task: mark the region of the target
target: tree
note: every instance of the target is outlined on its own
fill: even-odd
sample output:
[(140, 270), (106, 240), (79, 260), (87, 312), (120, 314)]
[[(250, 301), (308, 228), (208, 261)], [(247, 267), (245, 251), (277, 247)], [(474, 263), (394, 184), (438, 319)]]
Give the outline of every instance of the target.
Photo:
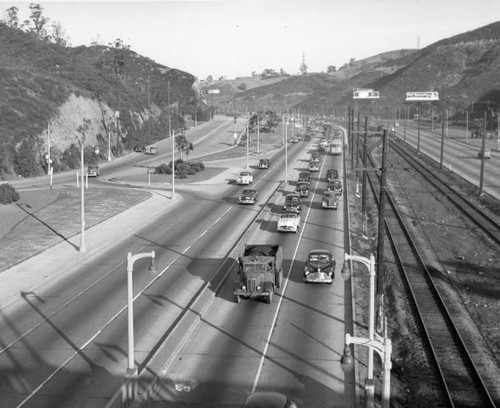
[(43, 9), (40, 4), (32, 3), (29, 6), (31, 13), (30, 18), (23, 23), (27, 28), (29, 32), (35, 35), (41, 39), (46, 41), (50, 40), (50, 36), (45, 28), (49, 21), (50, 20), (43, 15)]
[(51, 37), (53, 42), (57, 45), (61, 46), (66, 47), (70, 46), (68, 39), (69, 39), (66, 35), (66, 33), (59, 22), (55, 22), (52, 24), (52, 28)]
[(337, 71), (336, 66), (330, 65), (329, 67), (328, 65), (327, 72), (328, 73), (333, 73)]
[(175, 137), (175, 141), (176, 147), (180, 155), (181, 160), (183, 160), (183, 156), (185, 153), (188, 158), (190, 151), (194, 151), (194, 147), (193, 143), (189, 142), (184, 134)]
[(12, 28), (21, 28), (18, 14), (19, 10), (16, 6), (12, 6), (6, 10), (8, 18), (6, 22), (6, 25)]
[(242, 91), (243, 91), (247, 89), (247, 87), (246, 83), (243, 82), (241, 83), (237, 86), (237, 89), (241, 90)]

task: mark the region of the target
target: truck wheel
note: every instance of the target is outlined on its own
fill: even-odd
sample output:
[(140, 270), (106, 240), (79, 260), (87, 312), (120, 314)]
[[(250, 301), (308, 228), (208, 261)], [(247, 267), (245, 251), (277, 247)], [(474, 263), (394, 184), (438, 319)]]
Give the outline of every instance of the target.
[(272, 290), (266, 297), (266, 302), (267, 304), (271, 304), (272, 302), (273, 294)]
[(234, 300), (236, 303), (240, 303), (241, 298), (240, 297), (239, 295), (234, 295)]

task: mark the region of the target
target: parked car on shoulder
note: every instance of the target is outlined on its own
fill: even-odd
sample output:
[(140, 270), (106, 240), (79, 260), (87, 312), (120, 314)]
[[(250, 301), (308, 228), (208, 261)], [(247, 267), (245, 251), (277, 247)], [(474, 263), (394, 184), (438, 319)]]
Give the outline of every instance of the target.
[(304, 271), (303, 281), (307, 283), (326, 283), (330, 284), (333, 282), (336, 263), (331, 251), (326, 249), (312, 249), (310, 252), (306, 261)]
[(243, 171), (242, 172), (241, 171), (237, 180), (237, 184), (242, 185), (248, 185), (253, 183), (253, 177), (250, 171)]
[(240, 196), (239, 195), (238, 202), (241, 204), (255, 204), (258, 200), (258, 194), (257, 190), (252, 188), (247, 188), (249, 189), (243, 189)]
[(322, 203), (322, 208), (338, 210), (338, 196), (332, 191), (325, 191), (323, 192)]
[(300, 214), (296, 213), (284, 213), (280, 215), (277, 224), (277, 232), (297, 232), (300, 227)]
[(268, 159), (261, 159), (260, 158), (258, 167), (261, 169), (266, 169), (270, 168), (270, 160)]
[(283, 209), (285, 212), (300, 213), (301, 211), (301, 200), (299, 195), (295, 193), (290, 193), (286, 195), (284, 204)]
[(144, 145), (135, 146), (134, 149), (135, 152), (144, 152), (146, 149), (146, 145), (142, 144)]
[(326, 175), (326, 180), (329, 182), (335, 179), (338, 179), (338, 171), (335, 169), (328, 169)]
[(309, 197), (310, 183), (306, 181), (301, 181), (297, 183), (295, 192), (301, 197)]
[(96, 166), (88, 166), (87, 175), (89, 177), (95, 177), (99, 176), (100, 172), (99, 166), (95, 165)]

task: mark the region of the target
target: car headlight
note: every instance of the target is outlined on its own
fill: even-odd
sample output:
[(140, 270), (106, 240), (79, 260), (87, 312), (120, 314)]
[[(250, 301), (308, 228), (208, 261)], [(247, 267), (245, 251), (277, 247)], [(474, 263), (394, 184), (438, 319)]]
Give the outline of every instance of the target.
[(260, 285), (255, 288), (260, 291), (262, 288)]
[(307, 276), (311, 273), (307, 270), (305, 270), (304, 275)]
[(244, 285), (240, 288), (244, 291), (246, 290), (246, 286)]

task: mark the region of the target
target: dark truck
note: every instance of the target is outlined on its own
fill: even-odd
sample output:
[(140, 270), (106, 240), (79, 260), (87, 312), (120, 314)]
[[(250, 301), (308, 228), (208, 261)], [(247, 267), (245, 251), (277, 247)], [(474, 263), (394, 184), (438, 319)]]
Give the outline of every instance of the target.
[(281, 245), (265, 244), (246, 244), (243, 253), (238, 259), (239, 268), (238, 270), (239, 280), (233, 283), (233, 290), (235, 301), (239, 304), (241, 297), (252, 298), (264, 298), (267, 303), (271, 303), (275, 289), (281, 287), (283, 274), (282, 266), (283, 260), (283, 250)]

